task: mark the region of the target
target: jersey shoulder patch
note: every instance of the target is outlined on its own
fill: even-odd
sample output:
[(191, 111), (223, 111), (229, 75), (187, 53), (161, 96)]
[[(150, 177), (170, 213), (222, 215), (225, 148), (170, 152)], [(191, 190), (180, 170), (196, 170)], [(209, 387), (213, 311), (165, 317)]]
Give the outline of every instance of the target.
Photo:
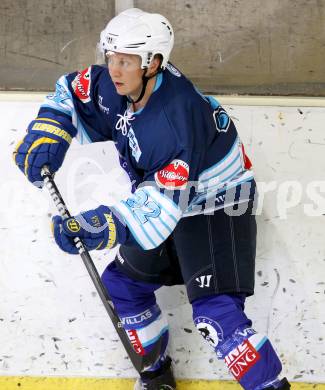
[(91, 66), (77, 73), (77, 74), (71, 83), (72, 88), (74, 93), (79, 99), (82, 103), (87, 103), (91, 101), (90, 93), (91, 89), (91, 71), (92, 67)]

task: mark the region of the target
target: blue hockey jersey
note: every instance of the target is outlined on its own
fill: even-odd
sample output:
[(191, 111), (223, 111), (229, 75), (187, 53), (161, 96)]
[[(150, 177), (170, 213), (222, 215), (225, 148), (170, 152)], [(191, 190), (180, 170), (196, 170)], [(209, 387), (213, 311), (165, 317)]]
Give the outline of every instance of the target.
[(126, 97), (117, 94), (115, 87), (105, 66), (94, 65), (80, 72), (76, 72), (63, 76), (57, 81), (55, 94), (47, 96), (39, 111), (44, 118), (48, 112), (52, 116), (69, 118), (78, 131), (77, 136), (80, 143), (89, 143), (103, 141), (113, 141), (119, 153), (121, 165), (127, 172), (133, 185), (133, 195), (113, 206), (112, 210), (128, 229), (131, 234), (129, 239), (133, 239), (144, 249), (151, 249), (160, 245), (171, 233), (181, 218), (221, 208), (251, 199), (254, 195), (255, 187), (251, 165), (233, 122), (216, 100), (208, 96), (203, 96), (181, 72), (169, 63), (165, 70), (158, 74), (154, 90), (145, 107), (137, 112), (132, 112)]

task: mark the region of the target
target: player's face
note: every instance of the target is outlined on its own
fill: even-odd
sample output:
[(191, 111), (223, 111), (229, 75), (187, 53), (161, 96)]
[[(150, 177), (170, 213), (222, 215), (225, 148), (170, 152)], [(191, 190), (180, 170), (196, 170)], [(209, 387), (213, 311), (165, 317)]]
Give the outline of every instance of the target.
[(137, 96), (141, 93), (142, 85), (142, 79), (143, 71), (141, 68), (141, 58), (136, 55), (111, 52), (106, 53), (107, 60), (108, 70), (112, 80), (115, 86), (117, 93), (121, 95)]

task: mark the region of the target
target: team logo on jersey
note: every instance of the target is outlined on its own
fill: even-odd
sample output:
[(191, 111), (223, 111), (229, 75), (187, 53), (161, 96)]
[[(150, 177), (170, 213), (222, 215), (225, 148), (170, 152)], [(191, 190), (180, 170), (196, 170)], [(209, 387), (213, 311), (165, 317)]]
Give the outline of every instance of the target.
[(179, 70), (169, 63), (166, 66), (166, 67), (169, 71), (171, 73), (175, 76), (177, 77), (181, 77), (181, 74)]
[(243, 343), (239, 345), (228, 354), (225, 358), (225, 362), (231, 372), (237, 380), (240, 380), (245, 374), (248, 371), (260, 360), (260, 355), (258, 352), (247, 339)]
[(206, 341), (215, 349), (217, 346), (219, 342), (223, 340), (223, 331), (221, 327), (217, 322), (212, 320), (209, 318), (200, 316), (200, 317), (195, 318), (194, 322), (199, 332)]
[(75, 94), (83, 103), (86, 103), (91, 101), (90, 95), (91, 79), (91, 67), (87, 68), (81, 72), (79, 72), (71, 84)]
[(155, 180), (159, 187), (169, 189), (183, 189), (186, 187), (189, 177), (189, 168), (188, 164), (181, 160), (175, 159), (168, 165), (164, 168), (155, 173)]
[(227, 132), (229, 128), (230, 124), (230, 119), (228, 115), (224, 109), (220, 106), (216, 108), (213, 113), (213, 116), (218, 132)]

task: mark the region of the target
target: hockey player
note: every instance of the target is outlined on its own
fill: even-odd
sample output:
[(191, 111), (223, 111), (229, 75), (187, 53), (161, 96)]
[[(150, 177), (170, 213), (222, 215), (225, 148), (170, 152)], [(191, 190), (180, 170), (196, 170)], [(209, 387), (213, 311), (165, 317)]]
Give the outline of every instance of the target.
[(101, 33), (99, 49), (107, 64), (91, 66), (84, 70), (63, 76), (58, 80), (54, 95), (48, 96), (40, 108), (37, 118), (31, 122), (26, 135), (14, 152), (15, 162), (30, 181), (38, 186), (42, 185), (41, 168), (46, 164), (53, 173), (59, 169), (73, 137), (77, 137), (81, 143), (105, 141), (113, 141), (119, 153), (122, 167), (126, 170), (133, 184), (133, 195), (111, 207), (103, 205), (64, 221), (58, 216), (53, 218), (54, 236), (59, 247), (68, 253), (77, 254), (72, 238), (78, 235), (89, 250), (112, 248), (120, 243), (116, 259), (104, 271), (102, 278), (130, 338), (139, 354), (145, 355), (160, 343), (160, 356), (142, 373), (135, 386), (139, 390), (176, 389), (170, 358), (167, 354), (168, 325), (155, 299), (155, 291), (163, 285), (185, 284), (193, 312), (193, 320), (199, 332), (215, 351), (217, 358), (223, 360), (243, 388), (247, 390), (278, 389), (290, 389), (287, 379), (280, 379), (281, 363), (268, 338), (254, 329), (244, 310), (245, 299), (254, 293), (254, 271), (256, 240), (256, 225), (253, 213), (255, 186), (251, 165), (232, 121), (215, 99), (202, 95), (180, 71), (168, 62), (174, 39), (173, 30), (167, 19), (160, 15), (147, 13), (137, 9), (128, 9), (112, 19)]

